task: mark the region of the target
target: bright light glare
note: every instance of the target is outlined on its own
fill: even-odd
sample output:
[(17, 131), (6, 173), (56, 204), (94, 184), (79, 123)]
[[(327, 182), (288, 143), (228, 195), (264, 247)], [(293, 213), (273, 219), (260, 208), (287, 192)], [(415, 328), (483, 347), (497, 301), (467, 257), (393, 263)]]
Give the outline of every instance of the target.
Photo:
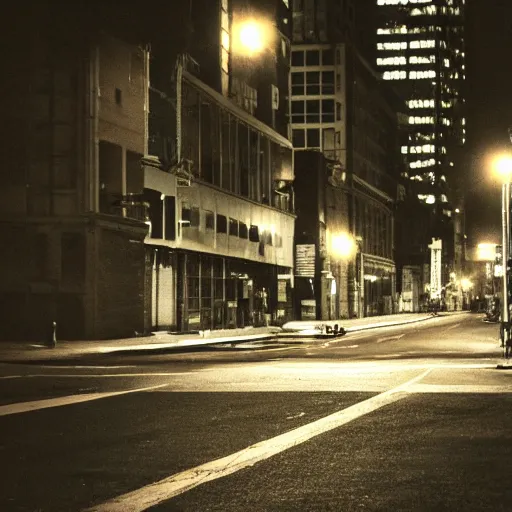
[(496, 257), (496, 244), (488, 243), (480, 243), (477, 247), (477, 261), (494, 261)]
[(349, 258), (355, 254), (356, 250), (356, 244), (354, 238), (346, 233), (341, 233), (343, 234), (333, 235), (331, 239), (331, 249), (334, 255), (344, 258)]
[(240, 41), (243, 46), (253, 53), (259, 53), (263, 48), (262, 30), (260, 26), (254, 22), (251, 21), (246, 23), (240, 30)]
[(472, 288), (473, 284), (469, 279), (465, 278), (464, 277), (461, 281), (462, 289), (465, 291), (470, 290), (468, 289)]
[(270, 48), (272, 44), (272, 25), (263, 19), (245, 19), (238, 21), (234, 21), (233, 26), (234, 39), (233, 40), (233, 52), (243, 55), (250, 56), (256, 55), (262, 53), (266, 48)]
[(505, 155), (501, 155), (495, 159), (494, 164), (494, 169), (502, 178), (506, 179), (510, 179), (512, 172), (512, 157)]

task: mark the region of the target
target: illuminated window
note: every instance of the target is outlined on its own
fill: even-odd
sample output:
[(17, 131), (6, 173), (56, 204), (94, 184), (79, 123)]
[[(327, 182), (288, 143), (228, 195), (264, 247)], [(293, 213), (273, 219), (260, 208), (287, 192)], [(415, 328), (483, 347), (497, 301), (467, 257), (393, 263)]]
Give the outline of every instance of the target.
[(433, 1), (431, 0), (377, 0), (377, 5), (396, 5), (419, 4), (430, 3)]
[(436, 6), (424, 6), (426, 7), (419, 8), (415, 8), (410, 11), (411, 16), (431, 15), (435, 15), (437, 13), (437, 9)]
[(395, 80), (406, 79), (407, 75), (406, 71), (403, 71), (396, 70), (392, 71), (388, 71), (384, 72), (383, 76), (384, 80)]
[(377, 49), (380, 50), (398, 50), (407, 49), (407, 42), (388, 42), (384, 43), (378, 43), (377, 45)]
[(405, 57), (388, 57), (386, 58), (378, 58), (377, 61), (377, 65), (381, 66), (394, 65), (405, 65), (407, 61)]
[(436, 76), (436, 71), (432, 70), (427, 70), (425, 71), (410, 71), (409, 74), (409, 79), (426, 79), (435, 78)]
[(413, 56), (409, 57), (409, 63), (412, 64), (431, 64), (436, 62), (436, 58), (434, 54), (429, 56)]
[(435, 104), (434, 103), (434, 99), (413, 99), (415, 100), (410, 100), (406, 103), (408, 103), (408, 107), (412, 109), (417, 108), (434, 108)]
[(381, 28), (377, 29), (377, 34), (380, 35), (401, 34), (407, 34), (408, 30), (406, 26), (402, 25), (403, 26), (399, 26), (391, 28)]
[(418, 197), (419, 200), (424, 202), (427, 204), (434, 204), (436, 201), (435, 196), (430, 194), (428, 195), (423, 194), (419, 194)]
[(409, 48), (414, 49), (435, 48), (436, 44), (435, 40), (418, 40), (414, 41), (410, 41), (409, 46)]

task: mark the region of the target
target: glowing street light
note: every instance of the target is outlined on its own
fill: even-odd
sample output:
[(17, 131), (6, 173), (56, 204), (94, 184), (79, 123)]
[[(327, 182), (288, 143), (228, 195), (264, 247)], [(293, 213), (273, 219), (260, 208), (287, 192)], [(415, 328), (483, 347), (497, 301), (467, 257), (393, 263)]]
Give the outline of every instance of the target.
[(355, 237), (348, 233), (340, 233), (331, 236), (330, 241), (330, 251), (334, 256), (347, 261), (359, 255), (359, 274), (358, 279), (359, 283), (358, 302), (358, 317), (364, 317), (364, 258), (362, 246), (362, 237)]
[(504, 154), (499, 156), (495, 158), (494, 164), (494, 168), (496, 172), (501, 178), (503, 182), (509, 182), (512, 175), (512, 157), (508, 155)]
[(503, 279), (502, 294), (503, 292), (501, 326), (500, 333), (502, 338), (501, 342), (504, 349), (504, 357), (508, 360), (512, 346), (512, 342), (510, 330), (509, 288), (509, 276), (507, 270), (509, 258), (511, 253), (510, 242), (511, 239), (510, 234), (510, 182), (512, 174), (512, 158), (508, 155), (499, 155), (494, 162), (494, 168), (496, 173), (501, 177), (502, 183), (502, 242), (503, 264)]
[(232, 49), (234, 53), (251, 57), (260, 54), (271, 45), (274, 35), (274, 31), (271, 23), (263, 19), (247, 18), (233, 23), (233, 44)]
[(479, 243), (477, 247), (477, 261), (488, 261), (493, 262), (496, 258), (496, 244), (490, 243)]
[(356, 250), (356, 244), (354, 238), (348, 234), (344, 233), (339, 234), (331, 236), (331, 250), (334, 255), (341, 258), (345, 259), (349, 259), (355, 254)]

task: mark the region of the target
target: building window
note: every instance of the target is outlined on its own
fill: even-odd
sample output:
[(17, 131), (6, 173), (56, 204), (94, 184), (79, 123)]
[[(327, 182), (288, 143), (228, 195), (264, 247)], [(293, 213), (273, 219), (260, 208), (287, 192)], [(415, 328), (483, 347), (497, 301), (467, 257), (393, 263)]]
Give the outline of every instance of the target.
[(306, 100), (306, 123), (316, 123), (320, 122), (320, 100)]
[(217, 215), (217, 233), (227, 233), (227, 220), (226, 216), (218, 214)]
[(307, 132), (307, 147), (310, 148), (320, 148), (320, 130), (318, 129), (308, 129)]
[(293, 129), (292, 134), (292, 142), (294, 147), (297, 148), (304, 148), (305, 146), (305, 131), (302, 129)]
[(291, 79), (292, 95), (304, 95), (304, 73), (302, 72), (293, 72), (291, 75)]
[(320, 65), (320, 54), (319, 50), (307, 50), (306, 53), (306, 66), (316, 66)]
[(304, 51), (300, 50), (301, 51), (294, 51), (292, 52), (291, 63), (292, 66), (304, 66)]
[(208, 230), (214, 230), (215, 228), (215, 220), (214, 213), (211, 211), (205, 211), (205, 229)]
[(303, 123), (304, 121), (304, 101), (300, 100), (298, 101), (292, 101), (292, 123)]
[(320, 94), (320, 72), (306, 72), (306, 95), (316, 95)]
[(303, 99), (298, 101), (292, 101), (291, 109), (291, 113), (292, 123), (304, 123), (304, 113), (305, 115), (304, 108), (304, 103)]
[(334, 122), (334, 100), (326, 99), (328, 100), (322, 100), (322, 122)]
[(321, 76), (322, 80), (322, 94), (334, 94), (334, 72), (332, 71), (324, 71)]
[(251, 225), (249, 229), (249, 240), (252, 242), (259, 242), (259, 231), (258, 226), (252, 225)]
[(238, 237), (238, 220), (231, 218), (229, 220), (229, 235)]
[(248, 228), (246, 224), (242, 222), (239, 222), (239, 238), (243, 239), (247, 239), (248, 237)]

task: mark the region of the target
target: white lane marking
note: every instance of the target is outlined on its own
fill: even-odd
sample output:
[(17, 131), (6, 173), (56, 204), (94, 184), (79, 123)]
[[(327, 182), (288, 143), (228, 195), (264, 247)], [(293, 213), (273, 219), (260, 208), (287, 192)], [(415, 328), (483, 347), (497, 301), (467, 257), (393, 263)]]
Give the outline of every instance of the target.
[(291, 431), (253, 445), (245, 449), (235, 453), (176, 474), (88, 509), (87, 512), (135, 512), (144, 511), (204, 483), (226, 476), (305, 442), (314, 437), (339, 427), (375, 410), (400, 400), (407, 396), (408, 387), (418, 382), (431, 372), (429, 368), (416, 377), (392, 389), (359, 403)]
[(298, 414), (293, 416), (289, 416), (285, 419), (289, 420), (299, 418), (305, 415), (306, 413), (304, 412), (302, 412)]
[(456, 324), (455, 324), (451, 326), (446, 328), (445, 330), (450, 330), (458, 327), (462, 324), (458, 323)]
[(131, 393), (147, 391), (167, 386), (167, 384), (160, 385), (116, 392), (94, 393), (78, 395), (74, 395), (28, 402), (18, 403), (0, 406), (0, 416), (4, 416), (9, 415), (33, 411), (41, 409), (63, 406), (88, 401), (126, 394)]
[(381, 338), (380, 338), (375, 342), (377, 343), (381, 343), (386, 341), (390, 341), (402, 339), (401, 338), (406, 335), (404, 334), (400, 334), (402, 335), (389, 336)]

